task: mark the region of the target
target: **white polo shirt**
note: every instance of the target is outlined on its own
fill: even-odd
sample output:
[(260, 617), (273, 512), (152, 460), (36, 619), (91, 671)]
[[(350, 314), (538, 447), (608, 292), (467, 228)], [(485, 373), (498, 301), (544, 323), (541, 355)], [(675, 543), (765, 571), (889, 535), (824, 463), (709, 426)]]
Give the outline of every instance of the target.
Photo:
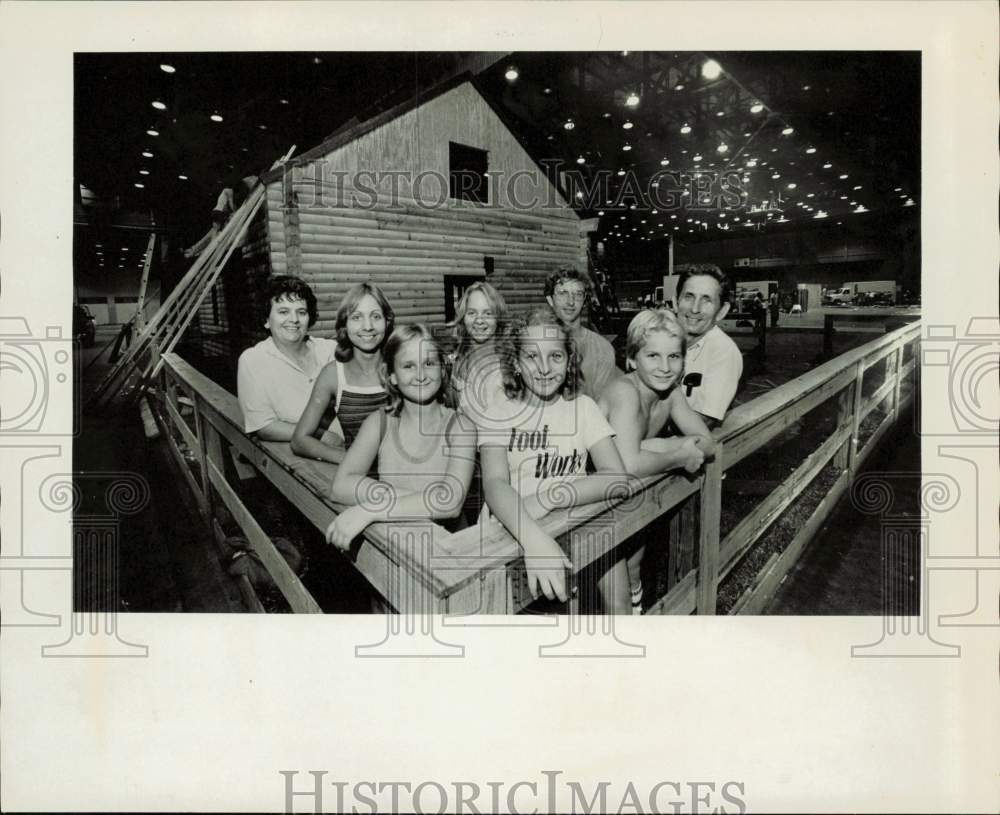
[(277, 420), (296, 424), (308, 403), (316, 379), (324, 366), (335, 359), (336, 341), (318, 337), (309, 337), (305, 342), (313, 355), (314, 371), (311, 377), (278, 349), (272, 338), (268, 337), (242, 353), (239, 359), (237, 383), (238, 397), (247, 434), (253, 433)]
[[(736, 392), (743, 368), (742, 355), (737, 345), (717, 324), (694, 344), (688, 346), (685, 358), (684, 392), (690, 406), (696, 411), (706, 416), (722, 421)], [(695, 385), (689, 381), (690, 374), (701, 374), (700, 384)]]

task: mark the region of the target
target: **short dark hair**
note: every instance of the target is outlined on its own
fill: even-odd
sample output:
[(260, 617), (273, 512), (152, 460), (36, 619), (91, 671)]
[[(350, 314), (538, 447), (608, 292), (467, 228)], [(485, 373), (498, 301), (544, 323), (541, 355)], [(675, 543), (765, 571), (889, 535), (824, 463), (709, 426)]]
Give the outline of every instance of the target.
[(317, 300), (310, 286), (300, 278), (289, 275), (278, 275), (270, 278), (267, 289), (267, 298), (265, 306), (265, 320), (269, 317), (272, 305), (282, 299), (293, 300), (303, 300), (306, 304), (308, 315), (308, 327), (312, 327), (318, 318)]
[(731, 284), (728, 277), (720, 270), (716, 268), (707, 268), (703, 269), (687, 270), (680, 273), (677, 283), (677, 298), (679, 299), (688, 280), (694, 277), (701, 276), (707, 276), (715, 280), (719, 284), (720, 290), (720, 306), (730, 302), (731, 292)]
[(547, 298), (553, 296), (555, 288), (558, 284), (567, 280), (574, 280), (580, 282), (585, 288), (587, 294), (592, 290), (592, 282), (587, 274), (571, 266), (562, 266), (548, 276), (545, 282), (544, 294)]

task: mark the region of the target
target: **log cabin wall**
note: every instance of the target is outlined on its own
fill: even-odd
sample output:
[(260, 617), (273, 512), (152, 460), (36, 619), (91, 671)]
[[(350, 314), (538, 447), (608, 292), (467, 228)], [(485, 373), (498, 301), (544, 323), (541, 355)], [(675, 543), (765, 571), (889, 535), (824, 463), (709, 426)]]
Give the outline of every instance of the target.
[[(343, 144), (308, 151), (293, 170), (290, 184), (280, 179), (268, 183), (267, 220), (271, 272), (301, 275), (314, 289), (320, 305), (315, 334), (332, 336), (336, 309), (346, 290), (359, 281), (372, 280), (384, 289), (400, 322), (440, 323), (446, 319), (445, 288), (457, 278), (486, 278), (501, 291), (513, 309), (520, 310), (544, 302), (543, 286), (546, 276), (563, 264), (586, 269), (587, 236), (578, 217), (471, 82), (465, 82)], [(487, 151), (490, 182), (488, 204), (448, 198), (450, 142)]]

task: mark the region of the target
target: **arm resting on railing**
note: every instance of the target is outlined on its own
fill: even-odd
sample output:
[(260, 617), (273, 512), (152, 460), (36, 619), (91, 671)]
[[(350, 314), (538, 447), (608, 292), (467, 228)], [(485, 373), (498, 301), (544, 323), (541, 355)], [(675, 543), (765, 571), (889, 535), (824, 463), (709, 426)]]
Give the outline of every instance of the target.
[(338, 464), (342, 462), (345, 456), (345, 448), (335, 447), (320, 440), (315, 435), (326, 412), (337, 391), (337, 378), (336, 365), (331, 362), (325, 366), (318, 376), (308, 403), (295, 428), (291, 441), (291, 449), (297, 455)]

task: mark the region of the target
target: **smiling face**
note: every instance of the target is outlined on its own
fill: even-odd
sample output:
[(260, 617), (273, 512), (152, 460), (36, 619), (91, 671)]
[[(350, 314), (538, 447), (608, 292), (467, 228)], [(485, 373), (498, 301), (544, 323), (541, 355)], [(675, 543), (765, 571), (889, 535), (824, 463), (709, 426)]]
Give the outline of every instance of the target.
[(442, 364), (438, 350), (433, 343), (422, 337), (415, 337), (402, 344), (396, 353), (393, 362), (393, 371), (389, 377), (390, 381), (407, 401), (425, 404), (434, 400), (441, 388), (443, 377)]
[(269, 331), (272, 338), (277, 342), (290, 343), (298, 343), (303, 342), (307, 334), (309, 323), (309, 316), (306, 302), (302, 299), (283, 296), (271, 301), (271, 308), (265, 326)]
[(683, 289), (678, 295), (677, 312), (687, 333), (689, 345), (703, 336), (718, 322), (724, 318), (729, 309), (729, 304), (721, 304), (721, 287), (717, 280), (707, 275), (693, 275), (685, 281)]
[(348, 316), (346, 326), (347, 335), (350, 342), (358, 350), (371, 353), (378, 349), (385, 335), (386, 324), (384, 315), (381, 308), (375, 298), (366, 293), (358, 302), (355, 308)]
[(467, 301), (467, 305), (463, 323), (465, 329), (472, 342), (479, 345), (491, 340), (496, 332), (497, 318), (494, 309), (486, 295), (478, 290), (471, 293)]
[(563, 323), (568, 326), (576, 326), (579, 322), (585, 303), (587, 289), (584, 284), (577, 280), (567, 279), (561, 281), (555, 286), (552, 296), (547, 297), (549, 304)]
[(646, 334), (644, 343), (632, 360), (639, 379), (652, 390), (659, 392), (665, 392), (674, 386), (682, 375), (684, 366), (684, 357), (681, 338), (662, 330), (654, 330)]
[(552, 326), (534, 325), (526, 328), (520, 340), (517, 362), (517, 366), (527, 391), (542, 401), (549, 402), (559, 397), (566, 379), (569, 361), (564, 335)]

